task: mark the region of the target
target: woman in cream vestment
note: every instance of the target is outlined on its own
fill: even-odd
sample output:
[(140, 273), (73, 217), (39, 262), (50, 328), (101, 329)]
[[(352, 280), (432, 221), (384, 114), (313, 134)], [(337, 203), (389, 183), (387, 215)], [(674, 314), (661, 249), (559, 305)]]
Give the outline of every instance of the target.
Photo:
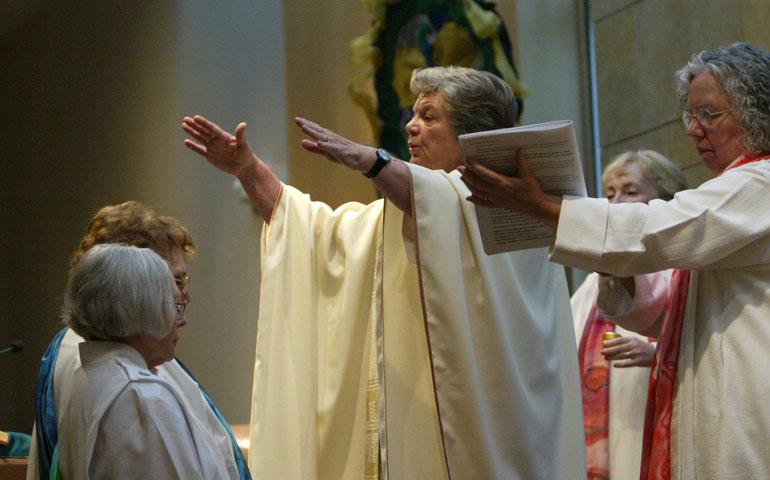
[[(546, 248), (488, 256), (483, 251), (473, 206), (455, 168), (462, 163), (457, 134), (513, 125), (515, 103), (509, 86), (489, 73), (457, 68), (416, 70), (411, 83), (417, 98), (414, 117), (407, 126), (412, 164), (391, 158), (387, 152), (354, 143), (305, 119), (296, 122), (311, 139), (302, 142), (306, 149), (370, 176), (386, 198), (367, 205), (349, 202), (335, 210), (278, 181), (263, 162), (252, 153), (244, 137), (245, 123), (238, 126), (235, 137), (202, 117), (185, 118), (183, 128), (193, 139), (185, 144), (224, 171), (236, 175), (267, 223), (262, 235), (262, 276), (251, 429), (250, 466), (256, 478), (307, 479), (389, 478), (394, 479), (554, 479), (586, 477), (576, 356), (565, 277), (562, 268), (548, 263)], [(465, 126), (448, 112), (482, 107), (482, 112), (468, 111), (474, 125)], [(486, 94), (487, 103), (470, 96), (473, 92)]]

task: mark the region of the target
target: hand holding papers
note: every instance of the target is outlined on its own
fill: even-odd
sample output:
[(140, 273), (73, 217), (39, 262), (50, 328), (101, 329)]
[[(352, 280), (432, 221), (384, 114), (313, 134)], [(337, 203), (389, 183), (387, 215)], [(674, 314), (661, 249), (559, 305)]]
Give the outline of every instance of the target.
[[(586, 196), (586, 188), (572, 121), (557, 121), (540, 124), (460, 135), (459, 140), (464, 157), (473, 159), (485, 166), (503, 175), (512, 176), (516, 173), (516, 157), (519, 150), (523, 151), (531, 171), (545, 193), (556, 195)], [(499, 208), (489, 208), (476, 205), (476, 211), (484, 249), (487, 254), (547, 246), (552, 244), (554, 229), (527, 215)]]

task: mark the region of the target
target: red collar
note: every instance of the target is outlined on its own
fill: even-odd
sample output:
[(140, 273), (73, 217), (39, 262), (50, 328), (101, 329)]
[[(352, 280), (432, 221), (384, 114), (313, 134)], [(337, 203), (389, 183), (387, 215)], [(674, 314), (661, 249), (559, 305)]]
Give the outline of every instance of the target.
[(736, 162), (729, 166), (718, 175), (720, 175), (725, 172), (733, 168), (763, 160), (770, 159), (770, 155), (765, 155), (754, 158), (750, 158), (748, 153), (745, 152), (744, 151)]

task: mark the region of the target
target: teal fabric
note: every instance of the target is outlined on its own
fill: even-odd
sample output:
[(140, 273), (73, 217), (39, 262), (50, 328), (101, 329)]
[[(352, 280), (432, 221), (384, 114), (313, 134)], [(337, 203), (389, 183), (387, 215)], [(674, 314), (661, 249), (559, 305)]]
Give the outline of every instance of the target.
[(25, 433), (11, 432), (7, 432), (9, 435), (9, 441), (8, 445), (0, 445), (0, 457), (7, 458), (26, 457), (29, 455), (31, 436)]
[(54, 374), (56, 362), (62, 340), (69, 329), (65, 327), (56, 335), (47, 348), (41, 360), (41, 367), (39, 375), (36, 396), (36, 429), (38, 458), (29, 460), (39, 462), (40, 480), (48, 480), (48, 476), (52, 466), (51, 460), (58, 441), (57, 419), (54, 392)]
[[(46, 472), (51, 480), (63, 480), (64, 478), (59, 469), (58, 462), (58, 458), (59, 446), (58, 441), (52, 453), (51, 461), (51, 465), (50, 472)], [(43, 472), (41, 472), (41, 479), (43, 475)]]

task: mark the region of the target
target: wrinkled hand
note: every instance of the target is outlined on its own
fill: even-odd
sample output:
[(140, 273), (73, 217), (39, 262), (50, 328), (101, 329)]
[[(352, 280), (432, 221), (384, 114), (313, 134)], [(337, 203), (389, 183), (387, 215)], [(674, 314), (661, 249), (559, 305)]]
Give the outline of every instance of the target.
[(655, 351), (655, 346), (647, 341), (634, 337), (622, 337), (604, 341), (602, 353), (607, 360), (617, 362), (612, 365), (617, 368), (640, 367), (651, 367)]
[(374, 147), (362, 145), (351, 141), (332, 131), (304, 118), (296, 117), (295, 121), (305, 134), (310, 136), (313, 140), (303, 139), (302, 144), (303, 148), (311, 152), (323, 155), (332, 162), (339, 163), (351, 169), (365, 172), (371, 169), (376, 159), (376, 151)]
[(214, 166), (227, 173), (238, 176), (256, 161), (255, 157), (245, 137), (246, 123), (241, 123), (236, 127), (235, 136), (223, 130), (217, 125), (203, 117), (197, 115), (191, 118), (184, 117), (182, 127), (195, 141), (188, 139), (184, 141), (185, 146), (204, 157)]
[(550, 225), (555, 226), (557, 222), (561, 199), (547, 194), (543, 191), (538, 182), (532, 174), (521, 150), (518, 151), (517, 158), (517, 176), (510, 177), (497, 173), (470, 158), (466, 159), (466, 165), (458, 168), (462, 175), (461, 179), (468, 186), (472, 195), (466, 199), (473, 203), (484, 207), (501, 208), (530, 215)]

